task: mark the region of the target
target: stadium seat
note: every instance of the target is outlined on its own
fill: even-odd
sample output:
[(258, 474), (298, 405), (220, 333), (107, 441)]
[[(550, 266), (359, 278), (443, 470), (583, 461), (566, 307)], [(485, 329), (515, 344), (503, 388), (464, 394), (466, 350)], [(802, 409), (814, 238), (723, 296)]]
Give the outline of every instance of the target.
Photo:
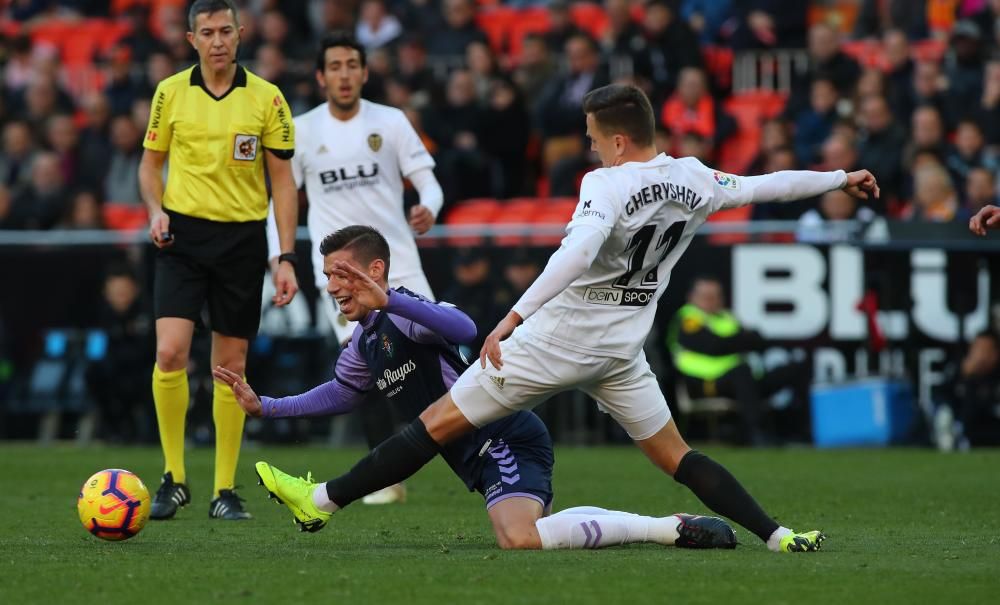
[(522, 246), (527, 243), (534, 220), (544, 202), (538, 198), (514, 198), (501, 203), (500, 212), (494, 217), (493, 225), (499, 227), (512, 227), (520, 225), (525, 227), (524, 233), (495, 235), (492, 242), (498, 246)]
[(597, 40), (601, 40), (609, 27), (609, 19), (604, 9), (600, 4), (589, 2), (572, 3), (569, 8), (570, 12), (570, 18), (576, 26), (588, 33)]
[(511, 24), (508, 43), (510, 56), (516, 58), (520, 56), (523, 40), (526, 35), (532, 33), (543, 33), (548, 31), (550, 27), (548, 9), (528, 8), (517, 12), (515, 17)]
[(484, 32), (488, 39), (491, 47), (496, 53), (506, 53), (507, 40), (511, 26), (516, 17), (517, 10), (504, 6), (494, 6), (477, 11), (475, 19), (477, 27)]
[[(490, 198), (472, 199), (461, 202), (450, 209), (446, 214), (444, 222), (447, 226), (460, 227), (471, 227), (491, 224), (495, 216), (499, 213), (501, 206), (497, 200)], [(475, 235), (450, 236), (447, 240), (448, 245), (459, 247), (477, 246), (484, 244), (484, 238), (480, 235)]]
[(718, 440), (719, 436), (718, 429), (718, 421), (720, 417), (726, 414), (737, 411), (737, 402), (732, 399), (721, 397), (712, 397), (692, 399), (689, 394), (683, 379), (679, 377), (676, 381), (676, 406), (679, 413), (684, 416), (701, 416), (705, 418), (707, 423), (707, 433), (710, 440)]
[(132, 231), (144, 229), (148, 221), (148, 215), (144, 206), (137, 204), (107, 202), (103, 204), (102, 213), (106, 228), (121, 231)]
[(730, 47), (706, 45), (702, 47), (702, 55), (706, 70), (713, 80), (716, 88), (728, 91), (732, 85), (732, 76), (734, 57), (732, 49)]
[(551, 247), (558, 246), (563, 236), (562, 228), (569, 222), (578, 203), (577, 198), (551, 198), (539, 200), (539, 208), (534, 217), (534, 222), (537, 227), (554, 230), (552, 234), (536, 234), (531, 237), (528, 243), (532, 246), (542, 246)]
[[(732, 222), (735, 223), (743, 223), (751, 221), (752, 205), (747, 205), (741, 207), (723, 210), (713, 214), (708, 218), (709, 222), (718, 223)], [(717, 245), (742, 243), (749, 241), (749, 237), (747, 233), (743, 232), (736, 232), (732, 233), (723, 233), (713, 234), (709, 236), (708, 241), (713, 244)]]

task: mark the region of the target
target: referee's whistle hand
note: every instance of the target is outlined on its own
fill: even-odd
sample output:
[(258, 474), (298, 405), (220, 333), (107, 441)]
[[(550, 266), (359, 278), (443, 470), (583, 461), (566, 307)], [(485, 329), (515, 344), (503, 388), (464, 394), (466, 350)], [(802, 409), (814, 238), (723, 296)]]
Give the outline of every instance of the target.
[(272, 299), (272, 303), (277, 307), (281, 307), (285, 306), (291, 302), (299, 290), (293, 264), (286, 262), (278, 263), (278, 268), (274, 275), (274, 281), (276, 292)]
[(170, 236), (170, 220), (168, 215), (164, 211), (160, 211), (151, 216), (149, 232), (152, 242), (159, 248), (164, 248), (173, 244), (173, 240)]

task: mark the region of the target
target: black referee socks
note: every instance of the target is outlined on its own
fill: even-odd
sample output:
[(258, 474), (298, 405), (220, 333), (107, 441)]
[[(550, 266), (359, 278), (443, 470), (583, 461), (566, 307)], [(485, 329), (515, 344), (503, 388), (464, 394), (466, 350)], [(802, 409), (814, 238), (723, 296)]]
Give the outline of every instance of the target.
[(764, 512), (759, 505), (732, 474), (722, 466), (707, 456), (695, 450), (691, 450), (681, 460), (674, 475), (674, 479), (687, 487), (707, 506), (716, 513), (733, 520), (753, 533), (766, 542), (779, 525)]
[(422, 421), (418, 417), (397, 434), (384, 441), (358, 462), (348, 473), (326, 483), (327, 493), (331, 501), (341, 508), (373, 492), (400, 482), (414, 474), (439, 453), (439, 446), (429, 435)]

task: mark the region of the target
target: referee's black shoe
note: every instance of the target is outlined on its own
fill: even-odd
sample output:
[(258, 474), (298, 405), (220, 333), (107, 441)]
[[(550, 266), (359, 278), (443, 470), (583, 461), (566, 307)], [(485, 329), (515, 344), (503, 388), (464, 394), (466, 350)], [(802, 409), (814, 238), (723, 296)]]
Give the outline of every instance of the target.
[(234, 490), (227, 489), (223, 489), (219, 491), (219, 496), (210, 503), (209, 517), (218, 519), (229, 520), (242, 520), (251, 519), (252, 515), (243, 509), (243, 503), (245, 500), (237, 495)]
[(675, 542), (675, 546), (682, 548), (693, 548), (700, 549), (713, 548), (734, 549), (737, 544), (736, 534), (733, 528), (724, 520), (718, 517), (683, 514), (676, 514), (681, 520), (677, 527), (679, 537)]
[(167, 472), (163, 477), (151, 505), (150, 518), (158, 520), (173, 518), (179, 507), (183, 507), (191, 501), (190, 491), (185, 484), (173, 482), (172, 472)]

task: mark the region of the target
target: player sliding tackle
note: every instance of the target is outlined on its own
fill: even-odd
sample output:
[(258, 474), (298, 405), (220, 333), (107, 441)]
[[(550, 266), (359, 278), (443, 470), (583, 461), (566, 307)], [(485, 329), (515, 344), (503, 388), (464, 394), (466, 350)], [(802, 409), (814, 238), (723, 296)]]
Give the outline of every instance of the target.
[[(373, 227), (351, 226), (326, 237), (320, 247), (328, 290), (350, 321), (359, 321), (348, 347), (337, 360), (335, 379), (301, 395), (275, 399), (257, 396), (239, 375), (219, 366), (213, 372), (216, 379), (231, 386), (239, 404), (250, 416), (281, 417), (347, 413), (365, 401), (364, 392), (376, 388), (413, 421), (428, 405), (446, 393), (465, 366), (455, 345), (472, 341), (477, 331), (472, 319), (453, 306), (429, 301), (402, 288), (388, 290), (389, 250), (386, 240)], [(531, 411), (520, 411), (457, 438), (441, 448), (441, 455), (467, 487), (483, 495), (498, 543), (503, 548), (592, 548), (640, 542), (700, 548), (736, 546), (733, 529), (720, 518), (679, 515), (657, 518), (591, 507), (576, 507), (546, 518), (552, 502), (551, 476), (553, 465), (552, 443), (544, 424)], [(293, 510), (303, 529), (315, 532), (325, 524), (321, 508), (327, 499), (313, 500), (314, 487), (305, 481), (293, 479), (262, 462), (256, 468), (266, 486)]]
[(817, 551), (824, 537), (818, 530), (798, 534), (772, 520), (730, 472), (703, 453), (691, 449), (680, 435), (641, 348), (652, 325), (656, 302), (667, 287), (671, 270), (702, 223), (715, 211), (756, 202), (799, 200), (839, 188), (862, 200), (879, 193), (874, 176), (865, 170), (850, 172), (784, 171), (763, 176), (741, 177), (712, 171), (693, 158), (677, 159), (658, 153), (653, 143), (654, 115), (646, 95), (632, 86), (612, 85), (593, 90), (584, 99), (587, 133), (604, 167), (587, 174), (582, 183), (580, 201), (560, 247), (536, 281), (486, 339), (480, 361), (465, 371), (444, 395), (397, 435), (385, 441), (344, 475), (321, 485), (302, 482), (260, 463), (267, 489), (281, 497), (303, 523), (323, 526), (336, 511), (371, 492), (411, 476), (454, 439), (521, 410), (529, 410), (557, 392), (574, 388), (583, 390), (614, 417), (655, 465), (691, 490), (707, 507), (747, 528), (776, 552)]

